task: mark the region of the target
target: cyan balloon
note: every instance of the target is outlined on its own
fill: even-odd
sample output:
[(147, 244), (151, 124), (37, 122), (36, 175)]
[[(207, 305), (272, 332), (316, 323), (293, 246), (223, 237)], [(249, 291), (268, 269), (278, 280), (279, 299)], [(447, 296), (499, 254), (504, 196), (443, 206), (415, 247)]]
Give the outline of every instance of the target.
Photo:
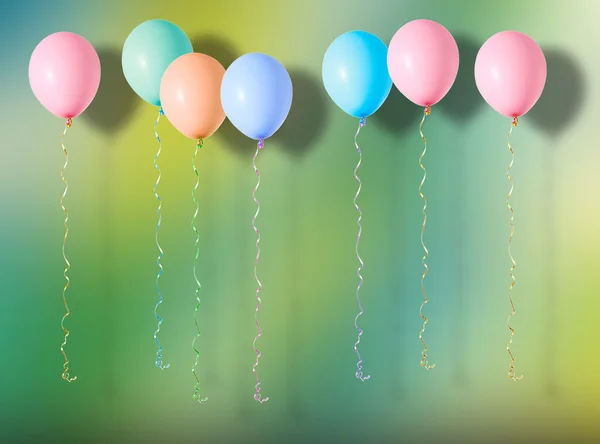
[(160, 106), (160, 86), (163, 74), (171, 63), (180, 56), (193, 52), (192, 44), (186, 34), (173, 23), (163, 20), (149, 20), (137, 26), (126, 39), (123, 49), (122, 58), (122, 64), (124, 76), (131, 87), (142, 99), (155, 106)]
[(343, 111), (357, 118), (368, 117), (380, 108), (390, 93), (392, 84), (387, 65), (387, 46), (375, 35), (362, 31), (352, 31), (338, 37), (329, 47), (325, 54), (322, 67), (322, 77), (325, 88), (329, 96)]
[(221, 85), (221, 100), (224, 111), (231, 122), (237, 129), (248, 137), (257, 140), (265, 139), (271, 136), (279, 129), (286, 119), (291, 107), (293, 92), (291, 78), (282, 64), (272, 57), (258, 53), (252, 53), (241, 56), (230, 65), (226, 72)]

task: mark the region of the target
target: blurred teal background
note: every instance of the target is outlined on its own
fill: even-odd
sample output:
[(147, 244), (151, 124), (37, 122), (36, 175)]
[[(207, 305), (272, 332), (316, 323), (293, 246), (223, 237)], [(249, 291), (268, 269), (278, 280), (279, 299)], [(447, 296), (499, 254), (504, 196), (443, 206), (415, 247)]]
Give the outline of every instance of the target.
[[(0, 319), (0, 440), (4, 442), (143, 443), (209, 442), (524, 443), (598, 442), (600, 438), (600, 358), (595, 355), (600, 337), (598, 318), (600, 183), (598, 59), (600, 5), (595, 0), (463, 1), (276, 1), (58, 1), (3, 2), (0, 18), (1, 91), (0, 233), (2, 281)], [(206, 142), (197, 162), (201, 174), (199, 227), (201, 236), (202, 327), (200, 376), (209, 402), (200, 406), (192, 400), (194, 282), (192, 272), (194, 234), (189, 226), (194, 207), (190, 195), (195, 179), (190, 163), (195, 145), (162, 120), (159, 129), (163, 141), (161, 194), (164, 214), (160, 240), (165, 251), (161, 339), (169, 371), (155, 368), (155, 210), (153, 157), (158, 147), (152, 130), (157, 111), (135, 96), (123, 79), (119, 53), (128, 34), (139, 22), (158, 17), (178, 24), (192, 38), (195, 50), (214, 56), (226, 67), (239, 55), (259, 50), (281, 60), (292, 76), (296, 96), (289, 118), (259, 156), (262, 248), (259, 276), (264, 286), (260, 370), (263, 392), (272, 399), (261, 406), (253, 398), (254, 276), (255, 237), (250, 224), (255, 208), (251, 195), (256, 179), (251, 164), (255, 143), (237, 134), (228, 122)], [(358, 201), (364, 212), (361, 256), (365, 260), (361, 351), (370, 380), (363, 384), (355, 379), (354, 330), (356, 274), (356, 213), (351, 201), (357, 188), (352, 172), (358, 158), (352, 140), (358, 122), (335, 107), (326, 95), (320, 79), (321, 60), (329, 44), (341, 33), (360, 28), (389, 41), (399, 27), (416, 18), (431, 18), (447, 27), (460, 45), (461, 65), (456, 85), (426, 121), (428, 179), (423, 189), (430, 206), (425, 242), (430, 249), (426, 338), (435, 369), (428, 373), (419, 366), (421, 217), (418, 119), (422, 111), (394, 91), (361, 133), (363, 190)], [(542, 46), (548, 61), (548, 85), (537, 106), (519, 122), (512, 141), (517, 154), (514, 176), (516, 306), (514, 354), (524, 379), (516, 384), (507, 379), (508, 254), (509, 213), (504, 202), (509, 186), (505, 173), (510, 157), (504, 140), (511, 121), (495, 113), (478, 95), (472, 75), (475, 52), (492, 34), (509, 28), (528, 34)], [(76, 383), (62, 381), (62, 235), (60, 137), (64, 123), (40, 106), (29, 89), (27, 74), (29, 56), (39, 41), (56, 31), (71, 31), (86, 37), (100, 53), (103, 75), (97, 98), (85, 114), (76, 119), (67, 136), (70, 226), (67, 254), (72, 264), (68, 353)]]

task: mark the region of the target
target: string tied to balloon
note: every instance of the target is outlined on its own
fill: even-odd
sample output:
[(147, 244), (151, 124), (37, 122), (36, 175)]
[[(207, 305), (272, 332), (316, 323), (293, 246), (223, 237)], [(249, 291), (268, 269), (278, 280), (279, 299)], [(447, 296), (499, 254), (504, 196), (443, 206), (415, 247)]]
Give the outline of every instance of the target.
[(354, 206), (358, 214), (357, 224), (358, 230), (355, 246), (355, 250), (359, 265), (357, 269), (357, 274), (359, 281), (356, 291), (356, 299), (359, 311), (355, 318), (355, 328), (358, 332), (357, 339), (353, 347), (358, 360), (355, 377), (363, 382), (370, 379), (370, 375), (364, 375), (362, 366), (363, 360), (358, 349), (363, 331), (358, 325), (358, 319), (362, 316), (364, 312), (359, 293), (364, 281), (362, 274), (361, 274), (364, 267), (364, 263), (359, 253), (359, 245), (362, 233), (362, 227), (361, 222), (363, 213), (357, 203), (357, 199), (360, 193), (362, 185), (358, 174), (358, 170), (362, 162), (362, 152), (357, 140), (361, 129), (366, 125), (366, 118), (362, 117), (359, 121), (359, 125), (356, 133), (354, 139), (355, 146), (359, 157), (357, 164), (354, 170), (354, 177), (358, 183), (357, 191), (354, 197)]
[(63, 238), (62, 251), (63, 258), (66, 266), (63, 273), (64, 278), (66, 282), (63, 288), (63, 302), (65, 309), (65, 313), (61, 321), (61, 327), (64, 333), (64, 338), (60, 348), (62, 354), (64, 358), (63, 370), (62, 375), (62, 379), (70, 383), (76, 380), (77, 376), (70, 376), (69, 367), (70, 362), (67, 356), (65, 349), (70, 332), (65, 325), (65, 319), (71, 315), (66, 296), (70, 283), (70, 279), (68, 275), (71, 265), (66, 255), (65, 249), (69, 231), (68, 222), (69, 216), (68, 211), (64, 204), (64, 200), (67, 194), (68, 188), (68, 182), (65, 176), (65, 171), (68, 165), (68, 152), (64, 143), (64, 139), (68, 130), (72, 125), (72, 118), (67, 118), (61, 140), (62, 149), (65, 155), (65, 163), (61, 171), (61, 178), (65, 186), (64, 191), (60, 200), (60, 205), (65, 215), (64, 223), (65, 233)]
[(522, 375), (516, 377), (515, 368), (515, 359), (511, 350), (511, 347), (515, 333), (515, 329), (511, 325), (511, 319), (516, 313), (516, 311), (512, 295), (516, 280), (514, 273), (516, 266), (516, 262), (512, 256), (511, 249), (512, 240), (515, 232), (514, 219), (514, 209), (510, 204), (510, 200), (514, 187), (514, 182), (510, 174), (515, 158), (515, 154), (510, 141), (510, 137), (514, 128), (518, 126), (518, 117), (514, 116), (510, 129), (507, 136), (507, 143), (511, 156), (511, 160), (506, 173), (506, 176), (510, 182), (510, 189), (506, 198), (506, 204), (511, 214), (509, 222), (510, 230), (508, 245), (508, 252), (511, 263), (511, 267), (509, 273), (511, 281), (509, 288), (509, 299), (511, 310), (507, 322), (507, 326), (510, 332), (510, 338), (507, 344), (507, 352), (509, 356), (509, 364), (508, 377), (515, 382), (522, 379)]
[(195, 381), (195, 386), (193, 395), (193, 399), (201, 404), (209, 399), (200, 395), (200, 379), (197, 373), (197, 369), (200, 358), (200, 352), (196, 345), (196, 340), (200, 337), (201, 333), (197, 315), (201, 305), (200, 293), (201, 285), (197, 275), (197, 265), (200, 249), (199, 250), (200, 235), (195, 225), (196, 219), (199, 212), (199, 203), (195, 195), (199, 185), (199, 173), (196, 167), (195, 162), (198, 151), (202, 148), (204, 143), (203, 139), (198, 139), (192, 159), (192, 166), (196, 179), (191, 195), (196, 208), (191, 221), (191, 227), (196, 237), (195, 242), (195, 254), (193, 266), (193, 274), (196, 286), (195, 292), (196, 304), (194, 312), (194, 321), (196, 328), (196, 333), (192, 342), (192, 346), (193, 350), (196, 354), (195, 360), (192, 371)]
[(252, 370), (256, 380), (254, 399), (260, 403), (268, 401), (269, 397), (263, 398), (261, 392), (261, 382), (256, 369), (259, 363), (259, 360), (262, 354), (256, 346), (256, 342), (262, 335), (262, 331), (258, 319), (258, 314), (262, 304), (260, 293), (263, 289), (262, 284), (258, 277), (257, 271), (260, 255), (260, 232), (256, 226), (255, 223), (260, 211), (260, 203), (256, 197), (256, 193), (260, 185), (260, 173), (256, 165), (256, 160), (259, 153), (264, 147), (264, 140), (260, 139), (258, 142), (256, 151), (253, 158), (253, 167), (257, 177), (257, 183), (253, 191), (252, 196), (257, 208), (256, 212), (252, 220), (252, 227), (257, 236), (256, 244), (257, 253), (254, 264), (254, 274), (257, 285), (256, 295), (257, 303), (255, 311), (255, 322), (257, 330), (257, 334), (254, 339), (253, 346), (256, 353), (256, 360), (253, 366)]
[(155, 231), (155, 241), (159, 254), (156, 262), (159, 269), (156, 278), (155, 283), (156, 289), (159, 299), (154, 309), (154, 314), (158, 322), (157, 327), (154, 333), (154, 337), (157, 347), (157, 355), (155, 364), (159, 369), (164, 370), (170, 367), (170, 364), (163, 364), (163, 349), (157, 335), (160, 331), (163, 320), (158, 313), (158, 308), (163, 302), (163, 298), (159, 282), (164, 270), (161, 262), (164, 256), (164, 252), (159, 242), (159, 233), (162, 221), (162, 201), (158, 192), (157, 188), (160, 182), (162, 173), (160, 168), (157, 162), (162, 150), (162, 142), (157, 129), (160, 119), (165, 114), (161, 106), (154, 126), (154, 134), (159, 145), (158, 150), (154, 158), (154, 166), (158, 173), (158, 176), (153, 189), (154, 195), (158, 202), (157, 213), (158, 219)]
[(425, 183), (427, 175), (426, 169), (422, 162), (427, 150), (427, 141), (423, 132), (423, 127), (426, 117), (430, 115), (432, 106), (428, 105), (424, 108), (424, 113), (419, 128), (420, 135), (423, 141), (424, 148), (419, 158), (419, 165), (423, 172), (423, 177), (418, 189), (421, 198), (424, 204), (422, 209), (423, 221), (421, 228), (421, 242), (424, 253), (422, 259), (422, 263), (424, 270), (421, 279), (421, 288), (424, 299), (420, 307), (420, 315), (423, 322), (422, 327), (419, 333), (419, 339), (423, 347), (420, 365), (427, 370), (433, 369), (435, 364), (428, 364), (427, 346), (423, 338), (423, 334), (429, 321), (427, 317), (423, 313), (423, 308), (429, 301), (425, 287), (425, 280), (429, 269), (426, 261), (428, 257), (429, 253), (424, 241), (424, 234), (427, 221), (427, 200), (422, 191), (423, 184)]

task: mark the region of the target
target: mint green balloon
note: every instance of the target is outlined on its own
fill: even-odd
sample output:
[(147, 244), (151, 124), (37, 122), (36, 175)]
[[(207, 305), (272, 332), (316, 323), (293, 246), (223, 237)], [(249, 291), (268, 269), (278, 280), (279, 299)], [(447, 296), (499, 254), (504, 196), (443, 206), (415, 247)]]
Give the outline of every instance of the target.
[(122, 66), (124, 75), (131, 88), (143, 99), (154, 106), (161, 106), (160, 97), (160, 86), (163, 75), (170, 64), (180, 56), (193, 52), (192, 44), (187, 36), (179, 27), (172, 23), (164, 20), (149, 20), (137, 26), (126, 39), (123, 49), (122, 58)]

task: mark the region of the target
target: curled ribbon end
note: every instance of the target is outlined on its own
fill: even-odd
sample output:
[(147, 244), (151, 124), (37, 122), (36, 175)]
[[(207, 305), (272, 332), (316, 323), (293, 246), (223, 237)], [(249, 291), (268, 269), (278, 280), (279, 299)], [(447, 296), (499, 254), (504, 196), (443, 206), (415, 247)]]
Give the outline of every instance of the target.
[[(509, 365), (508, 378), (516, 382), (522, 379), (523, 377), (523, 375), (516, 376), (514, 364), (514, 362)], [(508, 346), (507, 349), (510, 354), (510, 350)]]
[(77, 378), (77, 376), (75, 376), (71, 377), (69, 371), (68, 362), (66, 362), (63, 366), (64, 370), (62, 374), (62, 379), (70, 383), (71, 382), (75, 381)]
[(207, 401), (208, 401), (208, 397), (201, 397), (199, 391), (199, 389), (197, 389), (193, 396), (193, 400), (201, 404)]
[(69, 373), (64, 373), (61, 378), (70, 383), (75, 381), (77, 378), (76, 376), (71, 378)]
[(355, 374), (356, 378), (360, 380), (362, 382), (364, 382), (370, 379), (371, 377), (370, 375), (364, 376), (362, 372), (361, 373), (360, 371)]
[(421, 364), (422, 367), (427, 370), (432, 370), (434, 367), (435, 369), (435, 364), (429, 364), (427, 360), (428, 359), (423, 359), (420, 364)]
[(262, 398), (262, 396), (258, 391), (256, 394), (255, 392), (254, 398), (257, 402), (261, 403), (261, 404), (268, 401), (269, 399), (269, 397)]
[(162, 358), (160, 358), (156, 360), (156, 365), (159, 369), (164, 370), (168, 369), (170, 366), (170, 364), (163, 364)]

